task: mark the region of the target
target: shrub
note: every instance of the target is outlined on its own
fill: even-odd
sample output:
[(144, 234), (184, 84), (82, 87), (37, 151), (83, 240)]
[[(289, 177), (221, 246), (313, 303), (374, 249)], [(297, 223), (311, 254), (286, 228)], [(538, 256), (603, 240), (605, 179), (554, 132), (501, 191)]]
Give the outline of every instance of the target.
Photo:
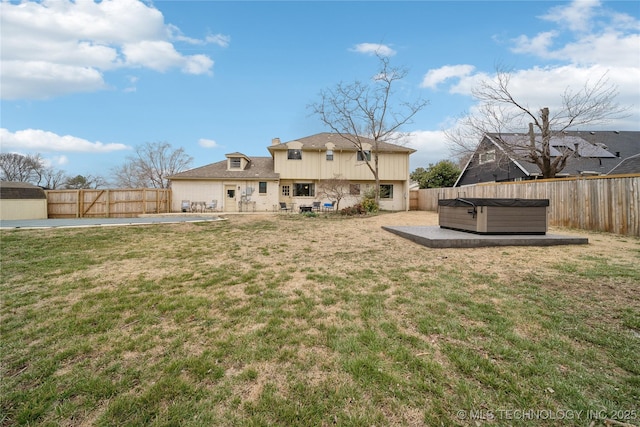
[(377, 213), (379, 209), (379, 208), (378, 204), (374, 201), (376, 200), (374, 199), (365, 198), (362, 202), (362, 206), (364, 210), (368, 213)]
[(369, 213), (377, 213), (379, 209), (379, 205), (375, 202), (375, 191), (373, 188), (369, 188), (363, 195), (362, 205), (365, 211)]
[(348, 207), (341, 209), (340, 212), (342, 215), (351, 216), (357, 215), (366, 214), (367, 212), (361, 203), (358, 203), (358, 204)]

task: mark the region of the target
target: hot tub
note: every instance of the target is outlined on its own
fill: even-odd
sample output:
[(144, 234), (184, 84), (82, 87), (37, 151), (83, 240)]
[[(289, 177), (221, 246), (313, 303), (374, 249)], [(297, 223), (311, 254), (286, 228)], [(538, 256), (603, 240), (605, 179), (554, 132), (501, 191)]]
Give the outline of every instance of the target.
[(549, 199), (509, 199), (487, 198), (458, 198), (454, 199), (439, 199), (439, 224), (441, 228), (451, 229), (481, 234), (547, 234), (547, 209), (549, 205)]

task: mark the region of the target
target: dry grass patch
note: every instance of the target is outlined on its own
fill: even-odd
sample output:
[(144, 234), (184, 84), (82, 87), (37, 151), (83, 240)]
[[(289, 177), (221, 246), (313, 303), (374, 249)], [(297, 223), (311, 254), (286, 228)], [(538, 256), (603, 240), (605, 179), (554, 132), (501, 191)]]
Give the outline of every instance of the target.
[[(474, 420), (457, 416), (458, 411), (523, 409), (616, 411), (634, 409), (640, 397), (637, 355), (640, 351), (640, 240), (588, 232), (589, 245), (537, 248), (427, 249), (380, 229), (382, 225), (435, 225), (435, 213), (407, 212), (360, 218), (289, 215), (241, 215), (218, 222), (96, 229), (2, 231), (2, 306), (0, 312), (2, 394), (0, 424), (16, 425), (474, 425)], [(524, 420), (494, 420), (495, 425), (528, 425)], [(585, 425), (594, 420), (576, 419), (566, 425)], [(554, 425), (554, 420), (535, 420), (544, 425)]]

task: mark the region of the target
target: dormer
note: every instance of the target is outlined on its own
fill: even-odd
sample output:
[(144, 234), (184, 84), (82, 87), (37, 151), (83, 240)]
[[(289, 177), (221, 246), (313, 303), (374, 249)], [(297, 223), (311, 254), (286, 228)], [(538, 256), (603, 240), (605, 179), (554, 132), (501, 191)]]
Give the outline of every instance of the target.
[(250, 164), (250, 159), (245, 155), (241, 153), (236, 152), (232, 153), (226, 154), (227, 162), (227, 171), (241, 171), (245, 169)]

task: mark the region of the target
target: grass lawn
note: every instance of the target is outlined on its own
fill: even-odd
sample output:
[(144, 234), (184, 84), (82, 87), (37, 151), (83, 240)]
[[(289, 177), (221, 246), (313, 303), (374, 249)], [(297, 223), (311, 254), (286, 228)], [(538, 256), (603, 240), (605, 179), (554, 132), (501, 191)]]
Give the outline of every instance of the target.
[(125, 227), (1, 231), (0, 375), (0, 425), (93, 426), (129, 425), (348, 426), (605, 425), (605, 418), (632, 425), (640, 425), (640, 239), (586, 232), (590, 245), (531, 248), (427, 249), (380, 229), (380, 224), (405, 225), (404, 219), (423, 214), (410, 212), (365, 218), (307, 217), (300, 215), (237, 216), (219, 222)]

